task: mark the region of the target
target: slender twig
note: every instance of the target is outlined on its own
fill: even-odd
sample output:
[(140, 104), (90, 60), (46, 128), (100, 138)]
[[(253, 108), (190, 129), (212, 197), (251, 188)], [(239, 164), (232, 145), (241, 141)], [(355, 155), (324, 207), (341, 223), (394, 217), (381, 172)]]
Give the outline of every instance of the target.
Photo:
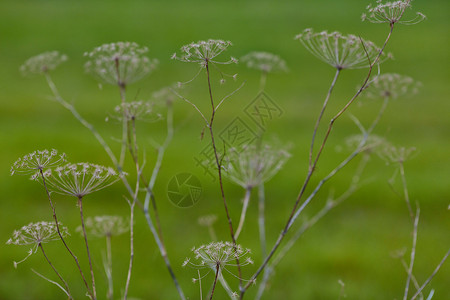
[(416, 298), (431, 281), (440, 269), (450, 254), (450, 249), (449, 249), (442, 259), (433, 272), (427, 279), (424, 283), (411, 298), (410, 300), (415, 300)]
[(106, 256), (105, 271), (107, 278), (108, 282), (107, 299), (111, 300), (112, 298), (113, 300), (114, 292), (113, 284), (112, 267), (112, 258), (111, 239), (111, 235), (107, 234), (105, 238), (106, 242)]
[(241, 213), (240, 220), (238, 226), (234, 235), (235, 239), (237, 240), (243, 227), (245, 222), (246, 216), (247, 211), (251, 196), (252, 187), (247, 187), (245, 192), (245, 196), (243, 200), (243, 204)]
[(409, 196), (406, 180), (405, 174), (404, 165), (403, 161), (399, 161), (399, 169), (402, 181), (402, 183), (404, 194), (404, 198), (407, 205), (408, 210), (411, 220), (414, 221), (414, 215), (410, 201)]
[(316, 136), (319, 125), (322, 118), (325, 110), (327, 106), (328, 102), (333, 90), (338, 78), (341, 71), (342, 70), (338, 68), (335, 74), (327, 94), (323, 104), (322, 108), (316, 121), (315, 127), (314, 128), (310, 147), (309, 156), (309, 168), (313, 167), (312, 166), (314, 144), (315, 142), (315, 136)]
[(273, 255), (278, 248), (290, 228), (292, 219), (299, 205), (305, 191), (313, 174), (322, 152), (325, 146), (332, 129), (335, 122), (348, 108), (362, 92), (369, 81), (373, 68), (378, 62), (393, 32), (394, 24), (391, 24), (389, 33), (383, 45), (374, 61), (370, 65), (368, 73), (359, 90), (355, 94), (347, 103), (331, 120), (329, 124), (328, 129), (317, 154), (312, 165), (309, 169), (308, 173), (302, 186), (293, 208), (285, 226), (268, 255), (252, 277), (250, 282), (241, 289), (240, 298), (242, 299), (245, 292), (250, 286), (252, 281), (257, 278), (266, 266)]
[(244, 81), (238, 88), (234, 90), (229, 94), (222, 98), (222, 99), (219, 103), (215, 108), (216, 112), (220, 106), (221, 106), (223, 102), (232, 96), (236, 93), (244, 86), (246, 82)]
[(92, 281), (93, 299), (94, 300), (96, 300), (96, 294), (95, 279), (93, 270), (91, 257), (88, 242), (87, 237), (84, 220), (82, 202), (82, 198), (80, 195), (78, 198), (78, 204), (80, 211), (81, 222), (83, 234), (89, 263), (91, 276)]
[(69, 299), (73, 299), (72, 295), (71, 294), (67, 283), (56, 269), (54, 265), (51, 262), (47, 256), (42, 245), (42, 243), (39, 243), (38, 245), (42, 252), (44, 256), (48, 263), (59, 278), (63, 283), (65, 287), (66, 294), (68, 295)]
[[(413, 282), (414, 286), (416, 289), (417, 291), (420, 287), (420, 286), (416, 278), (412, 273), (411, 275), (411, 281)], [(408, 275), (408, 268), (409, 268), (404, 258), (402, 256), (401, 261), (402, 265)], [(420, 299), (422, 299), (424, 298), (423, 293), (420, 294)]]
[(262, 257), (266, 257), (266, 244), (265, 223), (265, 196), (264, 183), (260, 183), (258, 187), (258, 221), (259, 233), (261, 249), (261, 253)]
[[(214, 135), (213, 126), (216, 110), (213, 98), (210, 78), (209, 65), (208, 60), (206, 60), (205, 63), (207, 79), (209, 93), (211, 105), (211, 117), (208, 126), (210, 133), (213, 148), (215, 157), (215, 160), (218, 172), (219, 182), (221, 195), (229, 226), (230, 233), (233, 244), (235, 248), (237, 247), (232, 222), (224, 192), (222, 176), (222, 168), (215, 142)], [(238, 257), (236, 255), (236, 262), (239, 276), (239, 284), (240, 290), (242, 287), (242, 278), (241, 269)]]
[(39, 273), (33, 269), (30, 270), (36, 274), (36, 275), (53, 284), (60, 288), (69, 298), (70, 299), (72, 299), (69, 293), (58, 283), (54, 281), (49, 279), (43, 275)]
[(44, 174), (42, 169), (40, 169), (39, 171), (43, 182), (43, 185), (45, 189), (53, 214), (53, 218), (55, 222), (57, 228), (57, 232), (59, 237), (67, 250), (74, 260), (77, 266), (78, 270), (87, 289), (88, 293), (93, 297), (92, 292), (88, 284), (80, 265), (77, 257), (72, 251), (67, 244), (61, 233), (60, 228), (60, 226), (57, 217), (55, 208), (51, 199), (51, 196), (47, 186)]
[(219, 273), (219, 269), (220, 267), (218, 263), (216, 266), (215, 278), (213, 283), (212, 292), (211, 290), (210, 300), (214, 299), (213, 298), (214, 293)]
[(261, 72), (260, 81), (260, 91), (264, 91), (265, 89), (267, 78), (268, 73), (267, 71), (263, 71)]
[(411, 252), (410, 257), (410, 264), (409, 262), (407, 281), (406, 280), (404, 295), (403, 300), (407, 300), (408, 297), (409, 287), (413, 271), (413, 264), (414, 266), (416, 247), (417, 241), (418, 225), (420, 212), (420, 208), (417, 206), (416, 212), (414, 220), (413, 237)]

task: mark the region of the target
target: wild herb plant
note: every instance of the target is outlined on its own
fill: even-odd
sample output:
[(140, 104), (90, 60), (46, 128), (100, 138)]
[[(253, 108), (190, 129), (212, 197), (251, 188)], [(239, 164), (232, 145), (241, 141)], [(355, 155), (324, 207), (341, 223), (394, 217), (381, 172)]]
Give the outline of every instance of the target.
[[(237, 64), (239, 60), (224, 55), (233, 44), (229, 41), (212, 39), (199, 41), (182, 46), (179, 52), (172, 55), (172, 59), (197, 65), (198, 70), (192, 79), (178, 83), (179, 87), (202, 79), (210, 107), (210, 111), (201, 111), (199, 103), (191, 100), (175, 87), (169, 87), (154, 93), (151, 100), (128, 101), (127, 87), (154, 71), (158, 61), (147, 57), (148, 49), (132, 42), (120, 42), (101, 45), (84, 54), (88, 59), (84, 69), (100, 82), (116, 87), (118, 96), (115, 111), (109, 118), (121, 122), (120, 148), (116, 152), (98, 130), (80, 114), (60, 93), (52, 79), (51, 72), (68, 58), (56, 51), (44, 53), (28, 59), (20, 69), (25, 74), (44, 76), (56, 102), (63, 106), (84, 126), (91, 132), (110, 158), (113, 168), (89, 163), (66, 163), (65, 155), (53, 150), (36, 151), (21, 158), (12, 165), (11, 174), (28, 174), (34, 180), (42, 184), (51, 207), (54, 222), (32, 223), (13, 233), (7, 244), (32, 245), (29, 256), (39, 249), (63, 285), (37, 274), (60, 288), (69, 299), (73, 299), (69, 286), (44, 251), (43, 243), (59, 239), (75, 262), (89, 298), (95, 300), (98, 296), (92, 259), (88, 238), (99, 236), (106, 238), (106, 258), (104, 262), (108, 288), (105, 293), (107, 299), (114, 299), (112, 248), (111, 236), (130, 232), (128, 270), (120, 298), (128, 299), (134, 263), (134, 230), (136, 206), (142, 213), (148, 226), (180, 299), (187, 299), (171, 264), (165, 241), (174, 237), (164, 235), (157, 199), (154, 190), (166, 151), (174, 136), (173, 102), (178, 98), (188, 103), (200, 116), (208, 133), (218, 180), (218, 188), (228, 229), (229, 241), (217, 241), (217, 234), (212, 225), (221, 219), (213, 214), (199, 218), (198, 223), (208, 229), (210, 238), (204, 245), (192, 248), (193, 256), (182, 264), (198, 270), (193, 281), (199, 283), (201, 300), (204, 294), (201, 281), (208, 282), (207, 275), (212, 272), (213, 278), (206, 298), (213, 299), (220, 283), (230, 299), (243, 299), (249, 289), (256, 284), (255, 299), (263, 297), (276, 268), (299, 238), (336, 206), (340, 205), (361, 187), (361, 178), (370, 157), (376, 155), (396, 165), (401, 179), (403, 195), (412, 222), (413, 234), (409, 265), (401, 255), (407, 276), (403, 299), (424, 299), (423, 291), (442, 266), (449, 255), (450, 249), (426, 281), (420, 285), (413, 273), (420, 211), (418, 204), (413, 205), (408, 192), (404, 163), (411, 153), (412, 149), (393, 146), (384, 139), (373, 134), (390, 101), (416, 93), (418, 85), (412, 78), (396, 74), (382, 74), (380, 63), (386, 63), (391, 56), (385, 52), (397, 24), (417, 24), (426, 17), (418, 12), (414, 18), (405, 20), (404, 14), (411, 5), (411, 0), (371, 4), (361, 19), (374, 23), (387, 23), (389, 27), (381, 47), (372, 42), (355, 35), (307, 29), (295, 37), (309, 52), (336, 70), (315, 123), (308, 149), (308, 171), (296, 199), (292, 199), (292, 209), (286, 213), (286, 221), (277, 239), (269, 243), (266, 233), (264, 184), (278, 173), (282, 173), (284, 165), (292, 154), (287, 151), (263, 142), (263, 133), (256, 143), (234, 148), (221, 143), (217, 134), (215, 120), (220, 107), (238, 96), (245, 82), (224, 97), (217, 98), (212, 73), (217, 72), (222, 86), (228, 77), (238, 81), (237, 74), (228, 74), (222, 71), (222, 65)], [(313, 187), (311, 182), (335, 124), (361, 96), (381, 100), (380, 108), (369, 124), (351, 116), (362, 134), (349, 137), (345, 143), (351, 153)], [(83, 235), (91, 279), (89, 284), (77, 258), (66, 241), (68, 229), (59, 222), (52, 198), (54, 192), (76, 198), (81, 220), (79, 230)], [(84, 218), (84, 198), (119, 181), (126, 187), (124, 196), (130, 208), (129, 217), (104, 215)], [(298, 226), (293, 234), (288, 236), (307, 206), (319, 196), (323, 186), (359, 157), (359, 163), (346, 190), (338, 195), (330, 194), (324, 206), (314, 215)], [(319, 131), (324, 115), (340, 77), (354, 68), (368, 70), (354, 94), (349, 95), (345, 104), (335, 112), (324, 132)], [(240, 59), (246, 66), (261, 72), (259, 90), (264, 92), (268, 73), (288, 71), (286, 62), (276, 54), (265, 52), (251, 52)], [(162, 120), (166, 122), (166, 136), (162, 144), (156, 146), (155, 164), (150, 169), (138, 134), (141, 121), (153, 122)], [(261, 261), (254, 262), (249, 249), (243, 247), (246, 243), (241, 234), (246, 224), (252, 221), (246, 218), (252, 191), (258, 189), (258, 223), (260, 244), (259, 255)], [(230, 206), (231, 201), (224, 184), (224, 177), (242, 187), (245, 193), (238, 224), (233, 218)], [(165, 108), (163, 113), (154, 108), (162, 103)], [(249, 278), (243, 278), (248, 269), (253, 273)], [(341, 298), (345, 286), (340, 280)], [(431, 299), (434, 294), (433, 289), (426, 299)]]

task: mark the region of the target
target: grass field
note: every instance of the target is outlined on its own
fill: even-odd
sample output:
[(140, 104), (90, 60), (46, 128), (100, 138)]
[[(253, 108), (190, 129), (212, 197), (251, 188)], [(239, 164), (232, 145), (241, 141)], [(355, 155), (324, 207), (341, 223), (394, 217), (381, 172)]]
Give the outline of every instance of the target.
[[(89, 131), (77, 122), (70, 113), (49, 98), (50, 92), (43, 77), (23, 78), (18, 67), (29, 57), (46, 51), (57, 50), (68, 55), (69, 60), (51, 74), (61, 93), (105, 138), (114, 150), (119, 150), (120, 124), (104, 120), (121, 101), (116, 87), (104, 85), (100, 90), (94, 78), (83, 71), (84, 53), (105, 42), (134, 41), (149, 48), (149, 56), (160, 61), (158, 70), (127, 89), (128, 99), (147, 99), (154, 91), (178, 81), (185, 81), (195, 76), (196, 66), (170, 60), (171, 55), (189, 42), (213, 38), (233, 41), (233, 46), (224, 54), (239, 58), (251, 51), (266, 51), (278, 54), (288, 63), (289, 74), (269, 74), (266, 91), (284, 113), (268, 124), (264, 137), (269, 141), (277, 139), (280, 145), (290, 144), (292, 157), (279, 174), (266, 184), (268, 246), (273, 245), (285, 223), (308, 169), (308, 150), (314, 123), (334, 73), (333, 69), (308, 53), (294, 37), (306, 28), (353, 33), (381, 45), (389, 29), (387, 25), (361, 22), (360, 16), (369, 1), (354, 0), (282, 1), (199, 1), (117, 1), (21, 1), (3, 0), (0, 4), (0, 140), (1, 146), (0, 171), (0, 299), (62, 299), (63, 293), (34, 274), (30, 268), (56, 280), (49, 267), (38, 252), (15, 269), (12, 263), (26, 256), (28, 248), (4, 244), (14, 230), (30, 222), (52, 219), (51, 212), (42, 187), (24, 177), (9, 175), (9, 168), (16, 159), (35, 150), (55, 148), (67, 154), (70, 161), (86, 161), (110, 166), (111, 162)], [(399, 261), (390, 255), (398, 249), (411, 247), (411, 226), (404, 200), (391, 189), (388, 182), (396, 168), (373, 156), (362, 176), (363, 185), (345, 202), (331, 212), (303, 236), (279, 265), (263, 299), (338, 299), (340, 290), (339, 279), (344, 282), (347, 299), (401, 299), (407, 275)], [(445, 0), (415, 0), (412, 7), (428, 16), (427, 20), (414, 26), (398, 26), (387, 49), (396, 59), (382, 64), (381, 72), (394, 72), (412, 77), (424, 85), (416, 96), (391, 102), (375, 132), (397, 145), (417, 148), (416, 155), (404, 164), (411, 200), (420, 204), (421, 211), (414, 273), (420, 283), (429, 276), (450, 245), (450, 178), (449, 25), (450, 3)], [(215, 226), (219, 239), (229, 240), (229, 233), (218, 186), (197, 166), (194, 159), (209, 142), (207, 134), (201, 141), (202, 120), (189, 105), (180, 100), (175, 103), (175, 136), (167, 151), (155, 188), (165, 240), (174, 270), (186, 295), (191, 299), (198, 299), (198, 285), (190, 282), (196, 271), (180, 267), (192, 247), (210, 242), (207, 230), (196, 223), (199, 216), (214, 212), (219, 219)], [(136, 212), (135, 263), (129, 295), (139, 299), (177, 299), (177, 295), (142, 213)], [(216, 131), (221, 132), (236, 116), (256, 128), (243, 110), (258, 94), (259, 74), (238, 64), (223, 67), (225, 71), (239, 74), (237, 82), (220, 86), (215, 76), (214, 87), (218, 95), (225, 95), (245, 80), (245, 86), (224, 105), (216, 119)], [(309, 190), (344, 158), (347, 152), (339, 150), (347, 136), (359, 133), (348, 113), (336, 123)], [(199, 178), (203, 187), (202, 197), (194, 207), (183, 209), (173, 206), (167, 197), (167, 184), (174, 175), (181, 172), (191, 172)], [(128, 216), (128, 206), (122, 196), (124, 188), (118, 183), (85, 199), (85, 215), (116, 214)], [(79, 223), (76, 202), (61, 196), (54, 196), (60, 220), (72, 230), (70, 241), (87, 271), (83, 240), (74, 229)], [(344, 70), (324, 118), (324, 125), (353, 93), (365, 74), (365, 70)], [(73, 263), (57, 242), (47, 245), (47, 251), (70, 283), (75, 299), (83, 298), (85, 291)], [(261, 263), (257, 223), (257, 200), (255, 194), (250, 204), (248, 220), (240, 243), (254, 250), (255, 265), (248, 267), (243, 276), (248, 278)], [(124, 288), (129, 256), (128, 235), (122, 235), (113, 240), (114, 278), (116, 299)], [(349, 184), (357, 164), (353, 163), (338, 176), (328, 183), (306, 211), (305, 216), (311, 216), (322, 207), (329, 194), (343, 192)], [(164, 138), (164, 122), (142, 124), (140, 138), (150, 166), (155, 160), (154, 140), (161, 142)], [(426, 291), (435, 290), (435, 299), (450, 299), (450, 262), (447, 261)], [(103, 239), (91, 239), (99, 296), (102, 300), (107, 288), (102, 264)], [(203, 109), (209, 109), (205, 77), (201, 76), (182, 92)], [(363, 102), (363, 98), (348, 111), (368, 125), (381, 104), (377, 102)], [(239, 218), (242, 190), (225, 180), (225, 189), (235, 223)], [(214, 299), (228, 299), (220, 287)], [(257, 288), (251, 288), (245, 298), (253, 298)], [(402, 190), (398, 179), (394, 190)], [(205, 281), (204, 295), (209, 285), (208, 277)]]

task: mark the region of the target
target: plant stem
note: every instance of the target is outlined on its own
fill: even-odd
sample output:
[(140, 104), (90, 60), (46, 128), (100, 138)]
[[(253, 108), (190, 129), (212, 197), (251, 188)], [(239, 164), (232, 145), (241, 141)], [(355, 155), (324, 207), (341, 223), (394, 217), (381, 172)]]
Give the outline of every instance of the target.
[(57, 228), (57, 232), (59, 237), (63, 243), (65, 247), (74, 260), (77, 266), (78, 270), (87, 289), (88, 293), (93, 297), (92, 292), (88, 284), (80, 265), (77, 257), (71, 250), (67, 244), (60, 231), (60, 228), (59, 223), (57, 217), (55, 208), (51, 199), (51, 196), (46, 183), (45, 177), (42, 170), (40, 168), (39, 172), (41, 177), (43, 181), (43, 185), (45, 189), (53, 214), (53, 218), (55, 222)]
[(240, 218), (239, 224), (237, 229), (234, 235), (235, 239), (237, 240), (243, 227), (245, 222), (246, 216), (247, 211), (251, 196), (252, 187), (247, 187), (245, 192), (245, 196), (243, 201), (243, 205)]
[(83, 212), (82, 201), (82, 196), (78, 196), (78, 204), (80, 211), (81, 222), (85, 243), (90, 269), (91, 277), (92, 281), (93, 299), (93, 300), (97, 300), (96, 295), (95, 280), (94, 275), (89, 247), (85, 227)]
[(107, 299), (111, 300), (112, 298), (113, 300), (114, 290), (113, 286), (112, 265), (112, 258), (111, 239), (111, 235), (107, 235), (105, 239), (106, 239), (106, 260), (107, 258), (106, 265), (106, 274), (108, 282)]
[(213, 298), (214, 293), (218, 277), (219, 273), (219, 266), (217, 263), (216, 268), (215, 277), (211, 293), (210, 298), (209, 300), (212, 300)]
[(242, 299), (246, 291), (251, 285), (254, 279), (256, 279), (266, 266), (280, 245), (284, 238), (291, 225), (292, 218), (293, 218), (299, 204), (313, 174), (329, 136), (335, 122), (347, 109), (362, 92), (368, 84), (374, 65), (378, 63), (379, 59), (383, 52), (392, 34), (394, 26), (395, 25), (391, 24), (389, 33), (386, 39), (375, 60), (370, 65), (368, 73), (363, 83), (360, 88), (355, 94), (347, 103), (331, 120), (327, 131), (316, 157), (313, 161), (312, 165), (309, 169), (308, 173), (302, 186), (293, 208), (284, 228), (281, 232), (279, 236), (271, 250), (261, 265), (251, 278), (248, 284), (245, 285), (241, 290), (240, 299)]
[(417, 240), (418, 226), (420, 211), (419, 207), (417, 207), (416, 214), (414, 218), (413, 239), (412, 247), (411, 249), (410, 262), (409, 267), (407, 273), (408, 273), (407, 280), (405, 286), (405, 288), (403, 300), (407, 300), (408, 296), (409, 287), (412, 275), (414, 262), (415, 260), (415, 255)]
[[(227, 202), (225, 196), (223, 185), (222, 176), (222, 168), (221, 164), (217, 150), (214, 138), (213, 126), (214, 118), (215, 118), (216, 108), (214, 104), (210, 79), (209, 65), (206, 59), (206, 69), (208, 86), (211, 105), (212, 109), (211, 116), (209, 123), (209, 129), (213, 148), (215, 157), (215, 160), (218, 172), (219, 182), (221, 194), (229, 226), (230, 233), (234, 248), (236, 249), (236, 241), (233, 228), (232, 222), (228, 208)], [(242, 278), (241, 269), (238, 256), (236, 260), (239, 277), (239, 283), (240, 289), (242, 286)]]
[(261, 248), (261, 253), (262, 257), (266, 257), (266, 246), (265, 225), (265, 196), (264, 183), (260, 183), (258, 187), (258, 220), (259, 232)]
[(71, 294), (67, 283), (56, 269), (47, 256), (45, 252), (41, 243), (38, 244), (38, 245), (42, 252), (45, 258), (53, 270), (57, 275), (59, 278), (63, 283), (65, 287), (65, 289), (69, 297), (69, 299), (73, 299), (72, 295)]
[(316, 122), (313, 132), (313, 134), (310, 147), (309, 156), (309, 168), (311, 168), (312, 167), (313, 151), (315, 139), (320, 122), (322, 118), (332, 92), (339, 76), (341, 69), (337, 68), (335, 75), (329, 89), (325, 99), (321, 110)]

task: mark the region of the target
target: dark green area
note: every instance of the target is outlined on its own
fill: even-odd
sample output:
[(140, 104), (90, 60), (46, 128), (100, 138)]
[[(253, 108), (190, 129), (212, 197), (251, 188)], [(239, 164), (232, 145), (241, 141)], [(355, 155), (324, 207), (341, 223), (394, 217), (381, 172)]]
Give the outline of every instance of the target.
[[(38, 252), (14, 270), (12, 262), (26, 256), (28, 248), (4, 245), (13, 231), (30, 222), (51, 219), (51, 213), (42, 187), (24, 177), (9, 175), (10, 165), (18, 158), (35, 150), (56, 148), (74, 162), (86, 161), (106, 165), (112, 164), (92, 135), (64, 109), (49, 99), (50, 92), (42, 77), (23, 78), (17, 69), (27, 58), (46, 51), (57, 50), (70, 56), (68, 61), (51, 74), (63, 95), (86, 119), (94, 124), (116, 151), (119, 147), (120, 125), (103, 121), (120, 101), (117, 89), (106, 85), (100, 90), (95, 80), (83, 71), (84, 53), (101, 44), (118, 41), (133, 41), (149, 47), (149, 56), (160, 60), (160, 67), (152, 74), (128, 89), (128, 99), (147, 99), (153, 91), (178, 81), (188, 80), (197, 72), (197, 66), (170, 60), (170, 56), (184, 44), (208, 38), (231, 40), (234, 45), (223, 55), (239, 57), (253, 50), (274, 52), (285, 59), (290, 69), (288, 74), (269, 75), (266, 91), (285, 113), (269, 124), (265, 137), (269, 141), (276, 137), (281, 145), (291, 144), (292, 157), (284, 169), (266, 185), (268, 245), (272, 245), (285, 223), (307, 171), (307, 153), (314, 122), (334, 73), (333, 69), (312, 56), (293, 37), (306, 28), (354, 33), (381, 45), (388, 31), (388, 26), (360, 21), (360, 16), (369, 1), (354, 0), (286, 1), (111, 1), (19, 1), (5, 0), (0, 3), (0, 142), (2, 147), (0, 181), (0, 299), (61, 299), (63, 295), (57, 288), (33, 274), (30, 268), (57, 280)], [(363, 176), (364, 185), (350, 198), (304, 235), (280, 264), (264, 299), (338, 299), (340, 287), (337, 280), (345, 282), (347, 299), (398, 299), (402, 298), (406, 275), (399, 260), (390, 257), (393, 251), (411, 246), (411, 227), (404, 201), (392, 191), (387, 182), (396, 169), (373, 156)], [(418, 149), (416, 156), (405, 163), (410, 195), (422, 207), (414, 274), (421, 283), (427, 278), (449, 247), (450, 203), (449, 74), (449, 2), (445, 0), (413, 1), (414, 9), (427, 15), (428, 19), (418, 25), (397, 27), (387, 50), (394, 53), (395, 59), (382, 65), (381, 72), (395, 72), (413, 77), (424, 84), (418, 95), (392, 102), (376, 130), (395, 144)], [(171, 262), (185, 292), (192, 299), (198, 299), (198, 286), (190, 281), (197, 275), (195, 270), (181, 267), (184, 258), (191, 255), (190, 248), (210, 242), (207, 230), (197, 224), (197, 217), (211, 213), (218, 214), (219, 220), (215, 227), (220, 239), (227, 240), (229, 235), (218, 186), (195, 165), (194, 157), (209, 143), (209, 139), (200, 140), (202, 121), (189, 105), (179, 100), (175, 105), (176, 137), (167, 152), (155, 189), (165, 238)], [(177, 295), (142, 214), (136, 213), (136, 253), (130, 295), (142, 299), (176, 299)], [(216, 77), (213, 87), (217, 96), (226, 95), (243, 80), (247, 82), (244, 88), (224, 105), (216, 120), (218, 133), (238, 115), (251, 125), (243, 110), (257, 94), (259, 79), (257, 72), (247, 70), (243, 65), (224, 66), (224, 72), (239, 73), (238, 82), (220, 86)], [(191, 171), (203, 184), (202, 198), (193, 208), (180, 209), (171, 204), (166, 195), (167, 184), (174, 174)], [(337, 122), (311, 184), (313, 186), (345, 157), (345, 152), (336, 151), (347, 136), (359, 131), (347, 115)], [(119, 183), (110, 188), (87, 197), (85, 203), (86, 215), (115, 214), (128, 216), (128, 207), (122, 196), (126, 191)], [(75, 231), (79, 218), (75, 200), (56, 196), (56, 204), (60, 219), (71, 228), (70, 242), (88, 271), (82, 239)], [(366, 71), (343, 71), (324, 119), (324, 125), (351, 96)], [(83, 299), (84, 290), (74, 265), (57, 242), (47, 246), (49, 256), (66, 277), (77, 299)], [(244, 277), (249, 278), (261, 261), (258, 238), (256, 194), (254, 195), (240, 243), (253, 250), (256, 265), (245, 268)], [(117, 298), (124, 288), (129, 252), (128, 236), (124, 235), (113, 239), (115, 290)], [(339, 194), (349, 185), (356, 164), (352, 165), (326, 185), (304, 214), (311, 217), (324, 203), (329, 193)], [(164, 123), (141, 123), (141, 149), (146, 149), (148, 174), (156, 157), (151, 141), (163, 141)], [(426, 291), (436, 290), (434, 299), (449, 299), (450, 266), (448, 261)], [(204, 109), (209, 110), (205, 77), (201, 76), (182, 93)], [(104, 241), (92, 239), (99, 298), (104, 297), (106, 284), (102, 263)], [(242, 190), (226, 181), (225, 188), (234, 222), (239, 218)], [(349, 110), (366, 125), (371, 121), (381, 103), (356, 104)], [(212, 277), (208, 276), (203, 283), (205, 294)], [(220, 287), (215, 298), (226, 299)], [(247, 296), (253, 298), (256, 288), (251, 288)], [(401, 186), (397, 179), (395, 190), (400, 192)], [(236, 281), (230, 277), (230, 282), (236, 290)]]

